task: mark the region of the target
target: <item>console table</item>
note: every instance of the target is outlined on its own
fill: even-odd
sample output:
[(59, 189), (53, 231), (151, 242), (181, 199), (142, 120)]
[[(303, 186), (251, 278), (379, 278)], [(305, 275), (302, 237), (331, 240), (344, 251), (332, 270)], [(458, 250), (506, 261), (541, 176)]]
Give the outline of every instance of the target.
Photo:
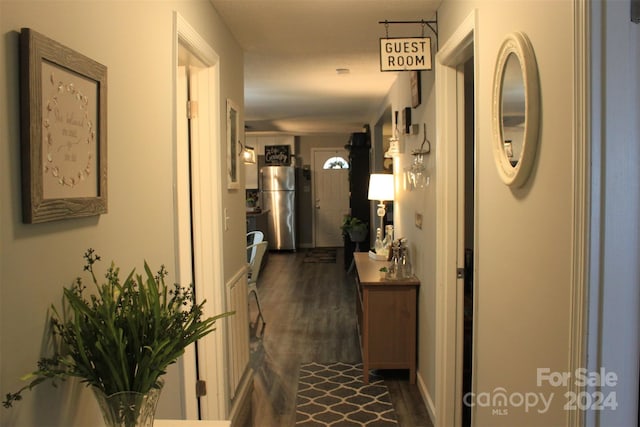
[(417, 317), (417, 293), (420, 283), (416, 278), (401, 280), (387, 280), (381, 277), (379, 269), (387, 265), (387, 262), (374, 260), (369, 257), (368, 253), (356, 252), (354, 256), (356, 269), (356, 287), (357, 291), (356, 302), (357, 322), (362, 354), (364, 383), (369, 384), (369, 369), (409, 369), (410, 384), (416, 384), (416, 339)]

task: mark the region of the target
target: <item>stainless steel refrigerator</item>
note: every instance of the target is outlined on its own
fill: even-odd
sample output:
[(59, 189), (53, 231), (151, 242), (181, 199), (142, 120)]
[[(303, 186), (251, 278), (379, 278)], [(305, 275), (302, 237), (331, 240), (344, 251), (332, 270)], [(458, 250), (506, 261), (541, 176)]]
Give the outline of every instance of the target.
[(268, 234), (267, 239), (269, 249), (278, 250), (296, 250), (296, 223), (295, 200), (295, 168), (292, 166), (266, 166), (261, 169), (261, 187), (262, 205), (263, 209), (268, 210)]

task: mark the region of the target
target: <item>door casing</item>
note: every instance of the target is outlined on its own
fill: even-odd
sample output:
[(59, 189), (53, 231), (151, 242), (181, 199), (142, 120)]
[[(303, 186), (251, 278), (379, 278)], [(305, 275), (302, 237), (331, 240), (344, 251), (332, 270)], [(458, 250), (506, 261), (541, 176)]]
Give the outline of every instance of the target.
[[(223, 221), (220, 208), (222, 204), (221, 163), (216, 160), (221, 159), (220, 86), (219, 56), (176, 11), (174, 15), (174, 116), (176, 120), (174, 124), (174, 196), (176, 253), (175, 260), (177, 278), (190, 275), (184, 269), (192, 269), (197, 301), (206, 300), (204, 318), (223, 311), (225, 298), (222, 250), (214, 243), (222, 241)], [(225, 371), (224, 328), (218, 329), (187, 349), (182, 359), (182, 379), (184, 390), (184, 411), (186, 419), (224, 419), (228, 411), (228, 403)], [(178, 123), (178, 115), (185, 115), (186, 105), (178, 105), (178, 54), (181, 48), (185, 48), (205, 65), (189, 71), (190, 97), (197, 98), (199, 119), (189, 125), (190, 154), (186, 148), (183, 133)], [(207, 395), (198, 399), (196, 395), (196, 381), (198, 376), (207, 383)], [(179, 223), (190, 213), (192, 221), (193, 234)], [(191, 188), (184, 188), (184, 174), (190, 175)], [(189, 203), (183, 193), (190, 191)], [(184, 168), (191, 168), (187, 173)], [(192, 161), (184, 161), (190, 157)]]
[[(436, 336), (436, 416), (435, 425), (457, 427), (461, 426), (462, 396), (462, 338), (463, 280), (457, 277), (457, 269), (463, 266), (464, 254), (464, 219), (461, 208), (464, 200), (463, 186), (458, 184), (464, 167), (464, 158), (459, 154), (464, 152), (464, 77), (460, 67), (471, 57), (478, 58), (475, 40), (475, 31), (477, 24), (477, 11), (473, 10), (462, 23), (436, 55), (436, 103), (437, 141), (455, 141), (455, 143), (436, 143), (436, 156), (439, 160), (436, 182), (436, 221), (439, 225), (436, 234)], [(477, 224), (474, 224), (474, 253), (478, 253)], [(477, 67), (474, 66), (474, 81), (477, 81)], [(475, 377), (472, 381), (472, 389), (475, 389)], [(471, 369), (475, 371), (475, 358)], [(474, 117), (478, 113), (474, 105)], [(477, 311), (474, 306), (474, 316)]]

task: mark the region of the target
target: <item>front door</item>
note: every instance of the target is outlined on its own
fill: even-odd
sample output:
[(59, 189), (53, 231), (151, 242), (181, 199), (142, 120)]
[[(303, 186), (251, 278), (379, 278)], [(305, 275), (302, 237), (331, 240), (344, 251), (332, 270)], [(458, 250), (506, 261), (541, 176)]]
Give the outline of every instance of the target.
[(349, 213), (348, 178), (348, 155), (345, 149), (332, 148), (334, 149), (312, 149), (313, 159), (313, 183), (314, 205), (314, 247), (338, 247), (344, 244), (340, 227), (344, 216)]

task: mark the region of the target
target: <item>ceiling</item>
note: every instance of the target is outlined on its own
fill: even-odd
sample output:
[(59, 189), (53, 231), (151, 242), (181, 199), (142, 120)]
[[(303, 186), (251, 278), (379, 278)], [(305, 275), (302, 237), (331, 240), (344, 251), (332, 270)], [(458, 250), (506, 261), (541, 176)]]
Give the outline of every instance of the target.
[[(245, 52), (245, 123), (247, 131), (276, 131), (298, 135), (332, 133), (348, 133), (359, 131), (378, 111), (396, 76), (396, 72), (381, 72), (379, 62), (379, 38), (386, 37), (385, 25), (379, 21), (410, 21), (433, 20), (441, 0), (210, 0)], [(389, 24), (388, 37), (420, 37), (423, 30), (421, 24)], [(424, 36), (434, 36), (426, 26)], [(348, 69), (349, 73), (338, 73), (337, 69)]]

